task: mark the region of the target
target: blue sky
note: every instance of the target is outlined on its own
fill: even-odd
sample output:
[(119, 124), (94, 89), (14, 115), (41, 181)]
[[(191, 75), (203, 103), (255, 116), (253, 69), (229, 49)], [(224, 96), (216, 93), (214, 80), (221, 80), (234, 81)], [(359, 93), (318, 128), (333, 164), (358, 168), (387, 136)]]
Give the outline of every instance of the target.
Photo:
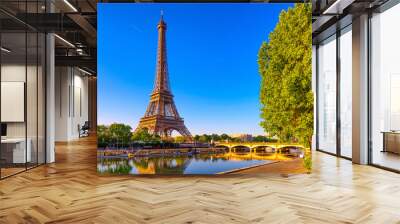
[(157, 24), (160, 18), (160, 10), (164, 11), (164, 19), (167, 24), (167, 52), (170, 83), (176, 106), (186, 125), (192, 134), (214, 133), (220, 134), (225, 133), (231, 134), (236, 133), (264, 134), (263, 130), (260, 126), (260, 106), (259, 99), (260, 77), (258, 71), (257, 54), (262, 42), (268, 40), (268, 35), (274, 28), (281, 11), (293, 6), (292, 4), (256, 4), (98, 4), (98, 117), (100, 125), (118, 122), (130, 124), (134, 129), (145, 112), (153, 86), (155, 74), (157, 42)]

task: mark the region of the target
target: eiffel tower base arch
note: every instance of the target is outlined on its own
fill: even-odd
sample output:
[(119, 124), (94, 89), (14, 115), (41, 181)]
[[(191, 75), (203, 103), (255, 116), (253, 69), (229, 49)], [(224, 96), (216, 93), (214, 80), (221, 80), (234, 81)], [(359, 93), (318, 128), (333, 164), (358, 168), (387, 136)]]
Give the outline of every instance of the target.
[(188, 140), (190, 141), (192, 140), (192, 136), (191, 134), (184, 124), (183, 119), (173, 119), (175, 120), (170, 119), (156, 118), (156, 115), (154, 118), (150, 117), (146, 117), (141, 119), (139, 124), (135, 131), (136, 132), (143, 129), (147, 129), (151, 134), (158, 135), (163, 138), (167, 138), (172, 137), (171, 135), (174, 130), (184, 137)]

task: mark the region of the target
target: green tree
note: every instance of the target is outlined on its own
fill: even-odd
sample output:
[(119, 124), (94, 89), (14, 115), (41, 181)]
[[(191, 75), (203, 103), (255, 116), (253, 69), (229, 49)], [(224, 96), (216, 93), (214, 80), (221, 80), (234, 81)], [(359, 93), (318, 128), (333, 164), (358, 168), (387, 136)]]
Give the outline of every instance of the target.
[(222, 140), (229, 140), (230, 138), (230, 136), (224, 133), (220, 136), (221, 141)]
[(210, 138), (214, 141), (219, 141), (221, 139), (219, 135), (217, 134), (211, 134)]
[(183, 136), (177, 136), (174, 138), (174, 142), (177, 143), (184, 143), (186, 140), (187, 139)]
[(276, 139), (271, 138), (263, 135), (259, 135), (252, 138), (254, 139), (251, 141), (256, 142), (276, 142)]
[(211, 140), (211, 136), (206, 134), (204, 134), (199, 137), (199, 142), (205, 143), (209, 143)]
[(259, 71), (262, 77), (260, 95), (260, 100), (262, 105), (261, 112), (262, 122), (259, 124), (272, 136), (276, 136), (282, 141), (297, 141), (310, 147), (313, 129), (313, 95), (311, 87), (311, 83), (312, 37), (311, 4), (297, 4), (292, 8), (281, 12), (278, 23), (273, 31), (269, 36), (269, 42), (263, 42), (259, 51), (258, 57)]
[(146, 143), (153, 142), (160, 142), (161, 140), (160, 136), (156, 135), (150, 134), (147, 128), (144, 128), (137, 131), (132, 135), (131, 140), (134, 141), (141, 141)]
[(194, 137), (194, 141), (199, 142), (200, 136), (201, 135), (195, 135)]
[(240, 138), (236, 137), (232, 138), (230, 138), (230, 141), (233, 142), (242, 142), (242, 140)]
[(132, 134), (131, 131), (132, 128), (128, 125), (127, 125), (120, 123), (113, 123), (108, 128), (110, 136), (113, 142), (117, 143), (118, 144), (125, 145), (129, 144), (131, 137)]
[(110, 134), (107, 126), (103, 125), (99, 125), (97, 126), (97, 130), (98, 146), (100, 147), (104, 147), (108, 145), (110, 141)]
[(253, 137), (253, 142), (267, 142), (268, 138), (265, 136), (260, 135)]

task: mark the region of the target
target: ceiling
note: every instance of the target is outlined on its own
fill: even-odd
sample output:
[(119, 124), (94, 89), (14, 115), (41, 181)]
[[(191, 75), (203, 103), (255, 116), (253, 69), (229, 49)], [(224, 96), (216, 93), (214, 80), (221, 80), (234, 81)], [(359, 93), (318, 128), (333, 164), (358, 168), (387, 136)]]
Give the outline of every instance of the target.
[[(93, 74), (97, 73), (97, 0), (36, 0), (32, 1), (10, 0), (0, 0), (0, 23), (2, 32), (3, 46), (7, 44), (7, 48), (11, 48), (12, 52), (8, 56), (10, 59), (19, 55), (25, 54), (25, 32), (27, 32), (27, 44), (28, 59), (30, 56), (30, 52), (36, 51), (36, 44), (28, 42), (38, 33), (45, 33), (43, 32), (55, 33), (55, 60), (56, 66), (77, 66)], [(28, 33), (36, 33), (32, 36)]]
[(313, 22), (312, 27), (313, 43), (316, 44), (325, 39), (333, 34), (337, 31), (352, 23), (352, 18), (358, 16), (363, 13), (367, 13), (374, 10), (388, 1), (389, 0), (312, 0), (312, 4), (313, 8), (312, 13), (312, 20)]

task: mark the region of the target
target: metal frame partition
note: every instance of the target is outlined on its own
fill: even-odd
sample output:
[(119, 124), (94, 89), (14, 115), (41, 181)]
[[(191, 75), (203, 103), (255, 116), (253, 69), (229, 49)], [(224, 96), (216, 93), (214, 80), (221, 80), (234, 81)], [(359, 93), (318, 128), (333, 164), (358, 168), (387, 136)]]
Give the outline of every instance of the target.
[(367, 156), (368, 164), (370, 165), (374, 164), (372, 162), (372, 133), (372, 115), (371, 110), (372, 112), (371, 99), (371, 92), (372, 88), (371, 83), (371, 73), (372, 69), (371, 64), (371, 57), (372, 53), (371, 48), (372, 43), (371, 42), (371, 22), (372, 14), (370, 11), (368, 14), (368, 21), (367, 42), (368, 48), (367, 59), (368, 67), (367, 72), (368, 72), (367, 76), (368, 90), (367, 89), (368, 94), (367, 98), (368, 106), (367, 104), (368, 110), (368, 114), (367, 116), (368, 122), (367, 126), (368, 130), (368, 151)]
[(340, 38), (341, 34), (340, 30), (337, 30), (336, 33), (336, 154), (340, 156), (341, 156), (341, 114), (340, 105), (341, 101), (340, 90), (341, 70), (340, 61), (340, 42), (341, 42)]
[[(4, 176), (2, 153), (3, 146), (0, 143), (0, 180), (4, 179), (37, 167), (47, 163), (47, 155), (46, 151), (47, 145), (47, 133), (46, 124), (47, 116), (46, 112), (47, 80), (47, 32), (42, 32), (15, 17), (17, 23), (21, 23), (25, 30), (11, 31), (6, 31), (2, 29), (2, 23), (0, 23), (0, 46), (4, 46), (3, 39), (4, 35), (18, 33), (24, 35), (24, 54), (25, 52), (24, 65), (25, 78), (24, 85), (24, 137), (25, 141), (24, 145), (25, 149), (24, 156), (25, 154), (25, 164), (24, 169)], [(30, 96), (34, 97), (36, 105), (36, 109), (34, 108), (36, 122), (32, 121), (33, 128), (36, 132), (36, 136), (32, 136), (32, 141), (36, 141), (36, 162), (28, 164), (28, 155), (27, 151), (28, 145), (28, 97)], [(34, 76), (36, 84), (32, 85), (35, 91), (28, 95), (28, 63), (33, 63), (35, 70), (30, 74)], [(33, 62), (28, 57), (28, 34), (32, 34), (32, 37), (36, 38), (36, 41), (33, 41), (33, 52), (36, 58)], [(2, 73), (4, 62), (3, 51), (0, 54), (0, 83), (2, 80)], [(40, 67), (42, 67), (41, 74), (41, 96), (39, 96), (39, 64), (40, 66), (39, 56), (43, 61)], [(42, 141), (39, 145), (39, 119), (41, 122), (41, 133)], [(32, 3), (36, 3), (36, 11), (39, 12), (39, 2), (43, 3), (44, 1), (37, 0)], [(28, 12), (27, 5), (28, 1), (23, 1), (25, 4), (25, 20)], [(39, 97), (42, 104), (42, 113), (39, 115)], [(40, 39), (43, 48), (39, 53)], [(2, 13), (6, 13), (10, 16), (4, 9), (0, 9)], [(40, 150), (42, 152), (41, 156), (44, 158), (39, 157)], [(1, 112), (0, 115), (0, 124), (2, 123), (1, 118)], [(1, 90), (0, 92), (0, 103), (1, 103)], [(5, 108), (1, 108), (1, 104), (0, 105), (0, 110)]]
[[(316, 64), (315, 68), (316, 74), (315, 81), (316, 79), (316, 116), (315, 114), (316, 122), (316, 150), (325, 153), (345, 159), (351, 160), (353, 159), (342, 155), (340, 134), (342, 130), (340, 112), (340, 90), (341, 71), (342, 69), (340, 65), (340, 36), (344, 34), (341, 32), (353, 23), (351, 22), (353, 15), (346, 15), (325, 30), (316, 37), (314, 42), (315, 48)], [(336, 35), (335, 42), (336, 40), (336, 116), (336, 152), (332, 153), (320, 148), (319, 139), (319, 127), (320, 129), (319, 120), (319, 78), (320, 80), (319, 71), (319, 66), (320, 58), (319, 51), (320, 43), (331, 37), (332, 35)], [(384, 4), (372, 9), (365, 9), (364, 13), (368, 13), (367, 36), (367, 77), (368, 89), (367, 93), (368, 111), (368, 122), (367, 126), (368, 130), (368, 156), (367, 163), (372, 166), (393, 172), (400, 173), (400, 170), (395, 169), (377, 164), (374, 164), (373, 158), (372, 121), (372, 94), (374, 90), (372, 88), (372, 57), (373, 53), (372, 46), (372, 25), (371, 21), (373, 17), (373, 13), (382, 13), (396, 5), (400, 4), (400, 0), (387, 0)]]
[[(316, 130), (316, 150), (324, 153), (342, 158), (349, 160), (353, 160), (352, 159), (341, 154), (341, 134), (340, 101), (340, 82), (341, 78), (340, 53), (340, 38), (343, 33), (341, 32), (349, 26), (351, 26), (351, 22), (342, 27), (335, 24), (334, 26), (336, 30), (333, 34), (329, 35), (322, 39), (318, 41), (315, 48), (316, 52), (316, 69), (315, 67), (316, 75)], [(319, 93), (320, 88), (319, 85), (319, 66), (320, 59), (319, 50), (320, 44), (333, 36), (335, 34), (335, 39), (331, 41), (336, 41), (336, 62), (335, 60), (336, 66), (336, 120), (335, 118), (336, 124), (336, 153), (329, 152), (323, 149), (319, 148), (320, 144), (319, 143), (319, 98), (320, 100)]]
[[(2, 98), (1, 91), (1, 83), (2, 71), (1, 67), (2, 57), (2, 53), (0, 49), (0, 125), (2, 124), (1, 119), (2, 121), (1, 112), (1, 96)], [(2, 155), (2, 147), (0, 143), (0, 181), (2, 178), (2, 167), (1, 163), (2, 159), (1, 161)], [(2, 47), (2, 31), (1, 33), (2, 27), (2, 23), (0, 23), (0, 47)], [(1, 134), (0, 136), (1, 138)]]
[(367, 104), (368, 110), (368, 126), (367, 124), (368, 130), (368, 165), (379, 168), (385, 170), (397, 173), (400, 173), (400, 170), (381, 165), (374, 163), (373, 158), (373, 144), (372, 121), (372, 95), (373, 91), (372, 84), (372, 54), (374, 53), (372, 50), (372, 23), (373, 13), (382, 13), (398, 4), (400, 4), (400, 0), (389, 0), (385, 2), (385, 3), (374, 9), (367, 11), (368, 15), (367, 45), (368, 47), (367, 61), (368, 65), (367, 73), (368, 85), (368, 106)]

